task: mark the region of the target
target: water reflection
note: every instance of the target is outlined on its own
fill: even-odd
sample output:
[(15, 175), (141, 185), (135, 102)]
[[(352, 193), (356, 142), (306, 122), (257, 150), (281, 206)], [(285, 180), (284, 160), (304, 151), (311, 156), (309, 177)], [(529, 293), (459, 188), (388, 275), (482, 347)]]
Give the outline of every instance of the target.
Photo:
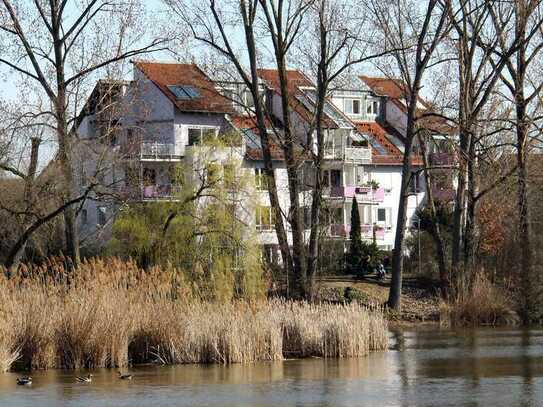
[(291, 406), (436, 406), (532, 406), (543, 405), (543, 330), (446, 330), (426, 329), (416, 331), (395, 330), (390, 333), (391, 350), (358, 359), (311, 359), (229, 366), (199, 366), (193, 365), (169, 367), (146, 366), (133, 369), (135, 376), (132, 381), (119, 381), (114, 370), (94, 370), (93, 382), (89, 384), (75, 383), (75, 376), (86, 372), (59, 371), (33, 372), (34, 383), (31, 388), (16, 386), (14, 373), (0, 375), (0, 406), (108, 406), (123, 407), (154, 406), (242, 406), (246, 407)]

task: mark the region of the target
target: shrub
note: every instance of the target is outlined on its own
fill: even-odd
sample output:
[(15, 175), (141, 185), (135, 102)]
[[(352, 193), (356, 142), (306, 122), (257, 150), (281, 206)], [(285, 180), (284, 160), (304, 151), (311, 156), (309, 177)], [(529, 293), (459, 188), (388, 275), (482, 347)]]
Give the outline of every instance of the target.
[(517, 323), (517, 317), (513, 311), (511, 298), (501, 289), (492, 283), (483, 272), (478, 272), (470, 288), (462, 289), (458, 289), (455, 297), (447, 302), (440, 303), (440, 317), (443, 324), (457, 326), (477, 325), (482, 324), (495, 325)]

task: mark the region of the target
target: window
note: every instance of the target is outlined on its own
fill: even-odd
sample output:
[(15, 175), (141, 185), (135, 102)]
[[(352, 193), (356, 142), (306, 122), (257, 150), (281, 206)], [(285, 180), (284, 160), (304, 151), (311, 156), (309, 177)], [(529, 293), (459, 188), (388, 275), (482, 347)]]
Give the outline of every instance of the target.
[(359, 115), (360, 113), (360, 100), (353, 100), (352, 103), (353, 103), (352, 112), (355, 115)]
[(376, 115), (378, 114), (379, 106), (379, 102), (375, 100), (368, 99), (366, 102), (367, 114), (370, 115)]
[(412, 172), (411, 174), (410, 187), (410, 192), (413, 193), (419, 193), (423, 190), (420, 184), (421, 179), (420, 174), (419, 172)]
[(264, 191), (268, 190), (269, 185), (268, 182), (268, 177), (264, 168), (255, 168), (255, 185), (258, 191), (259, 190)]
[(195, 87), (188, 85), (169, 85), (167, 86), (171, 93), (173, 93), (177, 100), (189, 100), (196, 99), (200, 97), (200, 92)]
[(276, 265), (280, 263), (278, 247), (277, 245), (272, 245), (268, 244), (262, 246), (262, 255), (263, 261), (267, 264), (272, 265)]
[(245, 108), (250, 109), (254, 108), (255, 102), (254, 104), (254, 99), (251, 92), (249, 90), (245, 90), (243, 94), (243, 103)]
[(361, 113), (361, 100), (359, 99), (344, 99), (344, 111), (346, 114), (353, 115), (360, 115)]
[(386, 228), (390, 228), (392, 223), (392, 209), (390, 208), (377, 208), (376, 214), (377, 222), (380, 226), (385, 226)]
[(188, 146), (200, 145), (204, 143), (208, 142), (212, 140), (216, 137), (216, 128), (188, 128)]
[(81, 212), (81, 222), (83, 225), (87, 225), (88, 223), (88, 214), (87, 209), (82, 209)]
[(263, 230), (269, 231), (273, 229), (275, 222), (273, 212), (271, 207), (265, 206), (258, 206), (256, 209), (256, 226), (257, 230), (265, 231)]
[(106, 224), (107, 220), (107, 208), (104, 206), (100, 206), (98, 207), (97, 208), (97, 224), (100, 226), (102, 226)]
[(341, 170), (332, 170), (330, 171), (331, 185), (333, 187), (337, 187), (341, 186)]
[(143, 184), (146, 186), (152, 185), (156, 185), (156, 170), (153, 168), (144, 168), (143, 171)]

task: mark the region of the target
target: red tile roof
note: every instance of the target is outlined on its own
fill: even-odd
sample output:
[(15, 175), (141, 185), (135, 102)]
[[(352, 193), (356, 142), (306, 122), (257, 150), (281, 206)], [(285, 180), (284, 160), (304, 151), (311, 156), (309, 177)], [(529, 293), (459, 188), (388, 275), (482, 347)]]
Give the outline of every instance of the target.
[(360, 79), (376, 94), (382, 96), (386, 96), (395, 99), (399, 99), (405, 96), (405, 87), (401, 80), (395, 79), (378, 77), (360, 76)]
[[(360, 76), (361, 79), (375, 94), (388, 97), (400, 110), (407, 113), (407, 107), (405, 104), (406, 86), (401, 80), (388, 78), (363, 76)], [(455, 132), (455, 128), (449, 124), (445, 118), (437, 116), (428, 116), (423, 118), (419, 118), (421, 125), (434, 132), (447, 134), (451, 134)], [(431, 106), (423, 99), (419, 97), (419, 103), (425, 108), (421, 109), (417, 109), (417, 114), (422, 114), (431, 110)]]
[[(297, 92), (299, 87), (310, 87), (314, 86), (312, 82), (301, 72), (297, 70), (287, 70), (287, 79), (289, 86), (289, 91)], [(278, 72), (276, 69), (259, 69), (258, 72), (259, 77), (265, 81), (272, 88), (280, 95), (280, 84)]]
[[(180, 111), (189, 112), (228, 113), (233, 113), (233, 107), (231, 102), (220, 94), (215, 88), (214, 84), (200, 68), (194, 64), (163, 63), (137, 61), (133, 64), (165, 94)], [(184, 85), (191, 86), (197, 89), (201, 96), (197, 98), (188, 100), (178, 100), (172, 92), (168, 89), (168, 85)]]
[[(358, 131), (363, 134), (366, 134), (373, 138), (386, 150), (388, 154), (395, 155), (402, 155), (401, 151), (387, 138), (386, 132), (378, 123), (374, 122), (355, 122)], [(373, 156), (379, 153), (373, 148)]]
[[(391, 142), (387, 136), (387, 132), (377, 122), (356, 122), (357, 131), (372, 138), (377, 143), (386, 151), (386, 155), (373, 147), (371, 147), (372, 151), (372, 164), (381, 165), (403, 165), (403, 153)], [(412, 164), (416, 166), (422, 165), (422, 157), (413, 155), (412, 160)]]

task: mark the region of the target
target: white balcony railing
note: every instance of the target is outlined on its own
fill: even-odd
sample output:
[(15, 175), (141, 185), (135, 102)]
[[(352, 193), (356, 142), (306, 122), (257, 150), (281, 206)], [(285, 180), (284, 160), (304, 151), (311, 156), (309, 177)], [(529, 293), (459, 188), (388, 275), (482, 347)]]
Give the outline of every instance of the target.
[(142, 158), (160, 159), (173, 158), (177, 158), (181, 156), (176, 150), (176, 145), (172, 143), (143, 142), (142, 141), (140, 148), (140, 154)]
[(367, 147), (344, 147), (346, 148), (340, 147), (329, 148), (325, 148), (324, 155), (325, 159), (336, 160), (341, 160), (370, 163), (371, 161), (371, 149)]
[(345, 160), (352, 161), (365, 162), (371, 160), (371, 149), (366, 147), (350, 147), (345, 149)]

